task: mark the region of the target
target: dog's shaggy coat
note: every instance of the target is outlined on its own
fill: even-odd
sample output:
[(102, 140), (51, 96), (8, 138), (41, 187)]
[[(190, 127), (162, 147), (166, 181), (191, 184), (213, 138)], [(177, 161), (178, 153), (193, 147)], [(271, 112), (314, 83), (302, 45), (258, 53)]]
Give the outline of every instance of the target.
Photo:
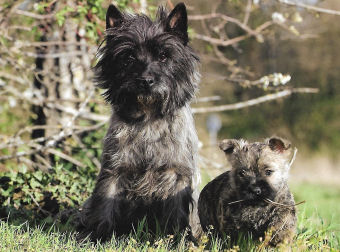
[(107, 26), (105, 42), (100, 50), (99, 61), (95, 69), (98, 86), (106, 90), (104, 96), (113, 108), (108, 131), (104, 139), (102, 158), (102, 167), (93, 194), (86, 202), (80, 215), (80, 231), (82, 236), (90, 235), (91, 240), (107, 240), (114, 234), (119, 235), (126, 234), (137, 228), (138, 224), (144, 217), (149, 231), (154, 232), (159, 231), (166, 234), (181, 231), (190, 226), (195, 229), (199, 218), (195, 218), (199, 172), (196, 165), (198, 141), (189, 104), (198, 88), (198, 58), (188, 44), (186, 7), (179, 3), (169, 15), (163, 8), (159, 9), (156, 21), (152, 22), (147, 16), (122, 13), (112, 5), (108, 8), (106, 21)]

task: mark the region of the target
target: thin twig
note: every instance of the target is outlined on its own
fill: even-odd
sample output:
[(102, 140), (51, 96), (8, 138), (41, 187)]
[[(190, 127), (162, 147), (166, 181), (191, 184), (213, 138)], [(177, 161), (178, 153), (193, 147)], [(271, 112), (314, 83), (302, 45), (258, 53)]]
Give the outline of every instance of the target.
[[(295, 204), (290, 205), (277, 202), (271, 200), (267, 198), (264, 198), (263, 200), (268, 203), (279, 206), (283, 207), (287, 207), (288, 208), (296, 206), (302, 204), (306, 202), (305, 200)], [(240, 200), (233, 201), (228, 203), (228, 205), (230, 205), (246, 201), (248, 200), (242, 199)]]
[(50, 148), (49, 147), (46, 151), (51, 154), (58, 156), (61, 158), (66, 160), (76, 165), (77, 166), (84, 168), (86, 167), (86, 165), (66, 154), (55, 149)]
[(221, 97), (219, 96), (209, 96), (207, 97), (201, 97), (196, 99), (195, 102), (197, 103), (201, 102), (205, 102), (216, 101), (221, 100)]
[(245, 35), (242, 35), (231, 39), (225, 40), (213, 38), (208, 36), (196, 33), (192, 36), (194, 36), (194, 38), (202, 40), (213, 44), (221, 46), (226, 46), (224, 47), (230, 46), (244, 40), (250, 36), (249, 34)]
[(274, 100), (288, 96), (294, 93), (318, 93), (319, 90), (315, 88), (291, 88), (293, 89), (289, 89), (278, 92), (279, 93), (270, 94), (253, 99), (248, 100), (244, 102), (239, 102), (239, 103), (223, 105), (208, 107), (203, 107), (193, 108), (192, 110), (194, 114), (202, 113), (217, 112), (235, 110), (241, 109), (247, 107), (253, 106), (259, 104), (269, 101)]
[(241, 200), (233, 201), (234, 202), (229, 202), (228, 205), (230, 205), (238, 203), (245, 201), (247, 200), (241, 199)]
[[(251, 36), (253, 34), (247, 33), (249, 34), (239, 36), (231, 39), (226, 40), (218, 39), (207, 36), (200, 34), (195, 33), (193, 36), (197, 39), (199, 39), (216, 45), (223, 46), (229, 46), (244, 40)], [(256, 28), (255, 33), (259, 35), (261, 34), (258, 34), (273, 24), (275, 23), (272, 21), (268, 21)]]
[(295, 147), (294, 150), (293, 156), (289, 164), (289, 166), (290, 168), (293, 163), (294, 163), (298, 149)]
[(243, 22), (244, 26), (245, 25), (248, 23), (252, 7), (252, 0), (248, 0), (247, 5), (245, 10), (245, 14)]
[(13, 11), (15, 12), (13, 13), (20, 15), (22, 15), (36, 19), (43, 20), (50, 19), (54, 18), (55, 14), (56, 13), (54, 13), (43, 15), (30, 12), (18, 9), (17, 9)]
[[(17, 48), (26, 47), (40, 47), (53, 46), (58, 45), (56, 46), (71, 45), (79, 46), (83, 44), (81, 42), (67, 41), (41, 41), (39, 42), (23, 42), (23, 43), (18, 45)], [(33, 29), (28, 27), (29, 30)]]
[(271, 200), (267, 198), (264, 198), (263, 200), (268, 203), (279, 206), (284, 207), (291, 208), (289, 207), (294, 207), (301, 204), (305, 203), (306, 201), (304, 200), (298, 203), (290, 205), (277, 202)]
[(274, 235), (272, 235), (271, 239), (268, 241), (270, 242), (274, 239), (281, 230), (283, 230), (283, 229), (288, 221), (288, 218), (286, 218), (286, 219), (278, 230), (275, 231)]
[(108, 121), (109, 117), (110, 116), (102, 115), (98, 114), (89, 112), (85, 112), (77, 113), (79, 112), (75, 109), (70, 107), (64, 107), (63, 105), (55, 103), (47, 103), (46, 106), (51, 109), (57, 109), (68, 114), (75, 115), (78, 117), (90, 120), (97, 121), (105, 122)]
[(53, 53), (45, 54), (41, 53), (25, 52), (21, 52), (25, 55), (29, 57), (38, 58), (47, 58), (51, 59), (56, 58), (67, 57), (82, 56), (85, 54), (81, 51), (72, 51), (74, 52), (69, 52)]
[(288, 0), (276, 0), (279, 2), (288, 5), (296, 6), (304, 8), (308, 10), (316, 11), (317, 12), (329, 14), (334, 15), (340, 15), (340, 11), (333, 10), (317, 7), (313, 6), (298, 2), (299, 1), (293, 1), (295, 2)]
[(49, 211), (42, 209), (38, 202), (36, 201), (32, 194), (28, 192), (29, 195), (40, 211), (47, 215), (51, 215), (51, 213)]
[(220, 18), (225, 21), (233, 23), (237, 25), (244, 30), (250, 34), (254, 36), (260, 35), (257, 32), (253, 30), (248, 26), (243, 23), (237, 19), (220, 13), (210, 13), (212, 14), (196, 15), (190, 15), (187, 17), (191, 20), (202, 20), (209, 19)]

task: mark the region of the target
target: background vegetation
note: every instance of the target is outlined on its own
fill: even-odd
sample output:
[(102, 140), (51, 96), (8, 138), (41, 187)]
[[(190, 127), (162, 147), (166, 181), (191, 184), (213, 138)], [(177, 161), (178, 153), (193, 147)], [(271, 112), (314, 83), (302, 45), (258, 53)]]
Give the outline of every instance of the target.
[[(202, 173), (202, 187), (211, 179), (228, 168), (225, 159), (216, 146), (214, 134), (218, 134), (217, 138), (244, 138), (256, 140), (276, 134), (289, 138), (299, 149), (298, 158), (292, 170), (291, 186), (297, 201), (307, 200), (305, 204), (299, 206), (299, 221), (298, 234), (291, 248), (297, 250), (340, 250), (340, 186), (337, 179), (340, 175), (338, 153), (340, 142), (339, 86), (337, 82), (340, 78), (338, 41), (340, 36), (339, 27), (340, 3), (336, 0), (305, 0), (297, 1), (241, 0), (219, 1), (187, 0), (192, 46), (199, 52), (202, 63), (201, 93), (193, 104), (197, 128), (202, 145), (200, 151), (200, 166)], [(97, 173), (100, 167), (101, 140), (105, 132), (109, 109), (93, 85), (91, 68), (95, 63), (96, 49), (103, 37), (105, 13), (109, 0), (70, 0), (16, 1), (0, 0), (0, 235), (3, 241), (0, 245), (0, 250), (105, 250), (141, 250), (146, 251), (222, 249), (227, 248), (232, 251), (261, 250), (267, 241), (253, 242), (241, 239), (237, 247), (232, 247), (223, 241), (210, 236), (202, 238), (198, 247), (193, 247), (183, 239), (174, 243), (172, 236), (150, 241), (138, 233), (122, 239), (115, 239), (104, 245), (87, 243), (77, 244), (74, 239), (73, 229), (70, 217), (91, 193)], [(113, 2), (123, 10), (146, 13), (154, 16), (157, 4), (166, 4), (170, 9), (177, 1), (118, 0)], [(213, 114), (223, 122), (218, 132), (209, 132), (206, 125)], [(256, 106), (250, 106), (250, 101), (254, 102)], [(266, 102), (260, 103), (259, 97)]]

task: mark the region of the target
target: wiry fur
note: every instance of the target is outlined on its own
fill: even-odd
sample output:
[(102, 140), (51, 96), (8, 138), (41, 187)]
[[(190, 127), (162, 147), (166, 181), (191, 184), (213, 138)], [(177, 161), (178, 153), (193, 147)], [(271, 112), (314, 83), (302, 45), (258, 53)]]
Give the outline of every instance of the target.
[(85, 203), (80, 217), (81, 223), (79, 230), (83, 236), (90, 235), (92, 240), (98, 239), (107, 240), (114, 234), (119, 235), (130, 233), (145, 216), (149, 231), (156, 232), (157, 225), (166, 234), (184, 230), (189, 224), (189, 215), (195, 213), (197, 187), (199, 180), (199, 172), (196, 165), (197, 153), (197, 137), (189, 104), (197, 91), (199, 78), (198, 69), (198, 58), (187, 44), (187, 18), (184, 4), (179, 4), (169, 15), (162, 7), (158, 13), (158, 17), (154, 23), (146, 16), (121, 13), (111, 5), (107, 14), (107, 29), (106, 42), (100, 50), (100, 58), (95, 70), (98, 86), (106, 90), (104, 96), (112, 107), (112, 114), (108, 131), (104, 139), (101, 170), (93, 194)]
[[(197, 70), (198, 64), (198, 57), (188, 45), (187, 37), (178, 35), (184, 33), (168, 27), (168, 15), (164, 8), (160, 8), (155, 22), (152, 22), (147, 16), (122, 13), (122, 23), (117, 27), (107, 29), (106, 44), (100, 50), (100, 60), (96, 67), (96, 77), (99, 87), (107, 90), (104, 94), (108, 102), (112, 104), (114, 111), (126, 120), (146, 119), (145, 116), (159, 117), (166, 115), (171, 115), (190, 101), (193, 97), (198, 88), (199, 75)], [(153, 87), (152, 93), (138, 81), (146, 77), (151, 75), (158, 86)], [(158, 58), (162, 52), (168, 59), (165, 63), (159, 62)], [(136, 60), (135, 64), (131, 61), (131, 56)]]
[[(285, 241), (290, 241), (295, 232), (296, 224), (296, 216), (293, 196), (290, 192), (287, 183), (287, 176), (289, 168), (291, 153), (290, 144), (279, 138), (272, 138), (264, 142), (248, 143), (243, 140), (224, 140), (220, 145), (221, 149), (225, 152), (232, 167), (231, 171), (228, 171), (220, 175), (205, 186), (200, 195), (198, 206), (198, 210), (202, 228), (206, 231), (211, 224), (217, 233), (231, 236), (232, 241), (236, 239), (240, 233), (246, 234), (247, 233), (251, 234), (253, 238), (263, 237), (266, 231), (272, 231), (272, 237), (269, 242), (272, 246)], [(285, 206), (265, 202), (266, 199), (285, 205)]]

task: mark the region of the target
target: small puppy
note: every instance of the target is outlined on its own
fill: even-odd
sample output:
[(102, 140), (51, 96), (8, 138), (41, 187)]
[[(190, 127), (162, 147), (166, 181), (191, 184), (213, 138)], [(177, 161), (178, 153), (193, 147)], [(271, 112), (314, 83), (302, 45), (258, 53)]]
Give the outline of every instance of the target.
[(86, 202), (80, 215), (80, 224), (78, 228), (81, 237), (89, 236), (93, 240), (99, 239), (103, 241), (111, 238), (112, 234), (123, 235), (137, 229), (138, 223), (145, 218), (148, 231), (152, 233), (159, 231), (166, 234), (180, 232), (188, 227), (191, 220), (191, 228), (200, 227), (198, 223), (197, 208), (199, 173), (196, 163), (198, 140), (190, 107), (190, 103), (198, 88), (199, 74), (198, 70), (199, 58), (188, 44), (187, 21), (186, 6), (181, 2), (169, 13), (160, 7), (155, 21), (144, 15), (122, 13), (113, 5), (109, 6), (106, 16), (106, 34), (105, 41), (99, 49), (99, 58), (95, 69), (97, 86), (105, 90), (104, 96), (111, 106), (112, 113), (104, 143), (101, 164), (101, 168), (93, 194)]
[(225, 153), (232, 167), (231, 171), (227, 171), (216, 178), (206, 185), (202, 191), (199, 198), (198, 208), (199, 216), (202, 227), (205, 231), (212, 225), (218, 234), (225, 234), (231, 237), (231, 241), (235, 241), (240, 233), (249, 233), (254, 238), (263, 237), (266, 231), (271, 231), (272, 235), (269, 242), (270, 245), (274, 246), (282, 242), (289, 242), (292, 238), (295, 232), (297, 219), (294, 200), (287, 184), (288, 172), (290, 167), (291, 153), (291, 145), (284, 140), (279, 138), (274, 137), (262, 142), (248, 143), (243, 140), (224, 140), (220, 143), (220, 147)]

